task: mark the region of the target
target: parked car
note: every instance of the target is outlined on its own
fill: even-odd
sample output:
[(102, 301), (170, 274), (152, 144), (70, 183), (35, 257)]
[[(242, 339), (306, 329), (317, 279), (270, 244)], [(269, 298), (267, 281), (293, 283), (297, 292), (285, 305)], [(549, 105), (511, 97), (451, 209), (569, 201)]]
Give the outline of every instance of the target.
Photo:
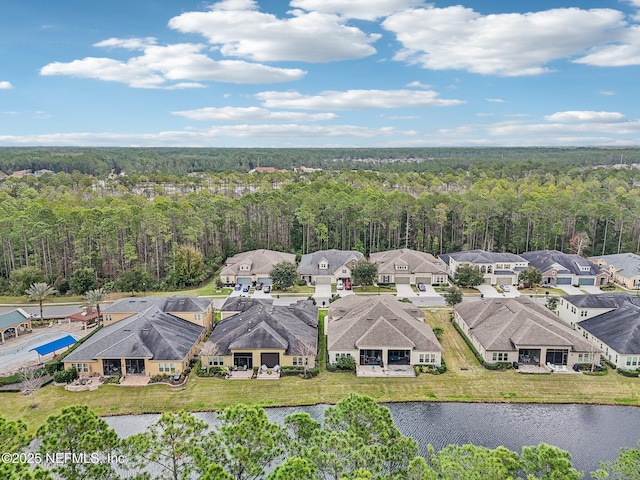
[(345, 290), (350, 290), (352, 289), (352, 285), (350, 281), (346, 281), (344, 285), (345, 285)]
[(234, 289), (236, 291), (240, 291), (242, 289), (242, 285), (238, 283), (239, 284), (235, 284)]
[(425, 284), (421, 283), (418, 283), (417, 287), (420, 292), (426, 292), (426, 288)]
[(263, 283), (258, 283), (256, 286), (256, 290), (258, 291), (262, 290), (263, 286)]
[(344, 285), (342, 280), (338, 280), (336, 286), (337, 290), (342, 290), (344, 289)]
[(246, 293), (249, 292), (250, 288), (250, 285), (248, 284), (246, 284), (242, 286), (242, 292)]
[(262, 290), (265, 293), (270, 293), (271, 289), (271, 286), (269, 285), (265, 285)]
[(506, 285), (502, 285), (501, 288), (503, 291), (504, 292), (510, 292), (510, 286)]

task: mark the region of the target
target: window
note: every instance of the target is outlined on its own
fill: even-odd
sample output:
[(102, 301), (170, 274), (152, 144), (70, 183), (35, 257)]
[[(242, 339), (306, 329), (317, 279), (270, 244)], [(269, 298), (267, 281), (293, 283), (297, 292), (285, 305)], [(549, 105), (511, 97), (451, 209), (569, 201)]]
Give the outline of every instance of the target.
[(382, 283), (390, 283), (390, 276), (388, 275), (383, 275), (382, 278)]
[(434, 353), (428, 353), (424, 354), (419, 354), (419, 363), (424, 364), (431, 364), (436, 362), (436, 354)]
[(202, 314), (195, 314), (194, 316), (194, 320), (197, 321), (201, 321), (202, 319)]
[(321, 262), (319, 265), (319, 269), (323, 269), (323, 270), (328, 268), (328, 264), (325, 262)]
[(396, 270), (408, 270), (408, 266), (406, 265), (396, 265)]
[(110, 314), (105, 314), (104, 317), (104, 321), (112, 321), (112, 315)]
[(220, 356), (213, 356), (215, 357), (211, 357), (210, 364), (214, 366), (223, 366), (224, 364), (224, 357)]
[(587, 315), (587, 311), (585, 310), (581, 310), (580, 316), (582, 317), (586, 317)]
[(75, 368), (78, 373), (85, 373), (89, 372), (89, 368), (87, 363), (73, 363), (71, 364), (72, 368)]
[(498, 361), (499, 362), (504, 362), (508, 361), (508, 353), (498, 352), (494, 352), (492, 357), (494, 362)]
[(292, 365), (295, 366), (303, 366), (304, 364), (304, 362), (303, 357), (299, 356), (295, 356), (293, 357), (292, 358)]
[(159, 372), (164, 373), (171, 373), (175, 372), (175, 363), (159, 363)]
[(578, 362), (581, 363), (590, 363), (590, 354), (579, 354), (578, 357)]

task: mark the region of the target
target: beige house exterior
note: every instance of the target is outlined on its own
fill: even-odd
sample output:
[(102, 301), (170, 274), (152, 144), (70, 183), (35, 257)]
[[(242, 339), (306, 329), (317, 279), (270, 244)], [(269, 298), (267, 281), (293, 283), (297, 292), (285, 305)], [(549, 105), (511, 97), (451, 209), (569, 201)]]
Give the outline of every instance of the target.
[(558, 320), (552, 312), (525, 297), (501, 298), (484, 299), (477, 302), (465, 302), (456, 306), (454, 312), (454, 320), (482, 357), (487, 363), (506, 362), (517, 362), (521, 364), (543, 366), (547, 365), (562, 366), (571, 366), (575, 363), (587, 363), (600, 356), (600, 350), (595, 348), (568, 326)]
[(264, 249), (260, 249), (241, 253), (227, 259), (223, 268), (220, 273), (221, 281), (228, 285), (239, 283), (243, 284), (260, 283), (271, 283), (270, 272), (276, 264), (286, 262), (295, 263), (295, 255), (293, 254)]
[(270, 369), (276, 366), (315, 366), (317, 353), (317, 309), (311, 301), (303, 300), (288, 306), (275, 306), (268, 302), (251, 303), (251, 299), (240, 299), (251, 305), (247, 310), (239, 306), (240, 312), (222, 320), (216, 325), (210, 337), (204, 346), (201, 356), (202, 365), (228, 367), (232, 369), (250, 369), (264, 365)]
[(209, 332), (213, 326), (214, 320), (214, 311), (212, 301), (192, 296), (177, 295), (168, 297), (131, 297), (120, 299), (108, 306), (101, 309), (101, 314), (103, 318), (103, 324), (106, 326), (114, 324), (135, 314), (145, 310), (152, 306), (157, 306), (164, 312), (185, 320), (196, 325), (205, 327)]
[(483, 284), (494, 285), (509, 285), (513, 286), (518, 284), (518, 276), (519, 272), (529, 266), (529, 261), (519, 255), (511, 253), (507, 253), (489, 252), (480, 249), (447, 254), (440, 257), (448, 266), (449, 277), (454, 278), (457, 269), (463, 265), (467, 265), (478, 268), (483, 275)]
[(117, 375), (121, 376), (134, 375), (146, 376), (180, 374), (184, 371), (195, 356), (207, 332), (206, 328), (162, 311), (156, 304), (142, 311), (104, 327), (93, 335), (64, 359), (65, 368), (75, 367), (81, 376), (104, 375), (104, 376)]
[(409, 249), (399, 249), (374, 253), (370, 254), (370, 261), (378, 265), (378, 283), (413, 284), (438, 284), (447, 283), (448, 279), (446, 264), (442, 261), (427, 253)]
[(619, 254), (615, 254), (599, 256), (594, 256), (589, 258), (590, 261), (606, 269), (614, 282), (631, 290), (640, 290), (640, 255), (633, 253), (623, 253)]
[(392, 295), (362, 297), (351, 295), (337, 300), (331, 304), (325, 321), (325, 332), (327, 336), (327, 347), (330, 363), (336, 363), (341, 356), (349, 356), (354, 358), (356, 365), (388, 368), (420, 364), (431, 364), (438, 367), (441, 363), (443, 350), (428, 324), (424, 320), (424, 313), (412, 304), (400, 302)]

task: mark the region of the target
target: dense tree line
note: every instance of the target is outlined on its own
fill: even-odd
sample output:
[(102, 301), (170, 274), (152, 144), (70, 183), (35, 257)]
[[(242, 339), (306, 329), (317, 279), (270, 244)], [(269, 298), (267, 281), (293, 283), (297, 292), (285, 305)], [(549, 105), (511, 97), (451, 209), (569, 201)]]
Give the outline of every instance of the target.
[[(268, 248), (302, 254), (325, 248), (354, 249), (366, 253), (406, 247), (437, 254), (468, 249), (520, 252), (545, 248), (579, 252), (586, 255), (640, 250), (640, 170), (633, 168), (562, 168), (548, 164), (515, 163), (492, 170), (486, 163), (465, 169), (430, 172), (323, 171), (304, 175), (291, 173), (259, 174), (221, 173), (183, 179), (193, 182), (194, 190), (188, 193), (158, 186), (151, 194), (138, 192), (116, 179), (111, 185), (77, 173), (4, 180), (0, 185), (0, 289), (21, 294), (33, 283), (47, 281), (62, 293), (70, 289), (80, 294), (126, 275), (135, 277), (140, 285), (177, 287), (194, 284), (213, 272), (223, 259), (240, 251)], [(131, 279), (122, 278), (122, 285), (131, 285)]]
[[(270, 421), (263, 408), (239, 404), (219, 412), (213, 427), (187, 413), (165, 413), (145, 431), (121, 440), (102, 418), (83, 406), (66, 407), (59, 414), (50, 416), (36, 433), (39, 446), (36, 452), (25, 452), (29, 439), (23, 422), (7, 422), (0, 416), (0, 445), (5, 453), (0, 468), (1, 478), (51, 479), (51, 473), (62, 479), (112, 479), (123, 478), (185, 480), (193, 478), (212, 480), (354, 480), (358, 479), (431, 480), (447, 479), (538, 480), (548, 479), (577, 480), (584, 476), (572, 466), (570, 453), (549, 445), (525, 446), (519, 454), (502, 447), (494, 449), (471, 445), (449, 445), (437, 453), (430, 445), (426, 457), (418, 456), (418, 445), (413, 439), (403, 436), (394, 425), (389, 409), (376, 403), (369, 397), (351, 394), (333, 406), (327, 407), (322, 424), (306, 413), (291, 413), (281, 425)], [(601, 468), (591, 474), (591, 478), (636, 479), (640, 465), (640, 449), (623, 449), (615, 461), (601, 463)]]
[(290, 169), (301, 166), (336, 170), (347, 169), (361, 169), (411, 171), (437, 171), (446, 168), (468, 168), (473, 165), (487, 164), (504, 165), (516, 162), (528, 161), (542, 163), (559, 163), (577, 165), (593, 165), (624, 162), (629, 163), (640, 162), (640, 148), (501, 148), (497, 147), (477, 148), (310, 148), (286, 149), (262, 148), (247, 149), (235, 148), (90, 148), (68, 147), (0, 147), (0, 169), (8, 174), (18, 170), (29, 169), (33, 171), (47, 169), (57, 172), (88, 174), (98, 176), (125, 171), (129, 174), (147, 174), (151, 172), (181, 175), (194, 172), (247, 171), (259, 166), (270, 166), (280, 169)]

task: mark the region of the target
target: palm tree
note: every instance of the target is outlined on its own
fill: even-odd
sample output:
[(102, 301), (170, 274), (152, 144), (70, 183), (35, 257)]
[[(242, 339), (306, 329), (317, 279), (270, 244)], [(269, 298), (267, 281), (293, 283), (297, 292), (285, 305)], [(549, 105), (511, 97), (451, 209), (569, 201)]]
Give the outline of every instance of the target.
[(100, 304), (106, 300), (106, 294), (103, 288), (97, 288), (99, 289), (90, 290), (85, 293), (85, 301), (91, 306), (95, 305), (96, 307), (98, 318), (98, 326), (101, 326), (101, 320), (102, 320), (100, 308)]
[(44, 282), (40, 282), (34, 283), (25, 291), (30, 300), (34, 300), (39, 302), (40, 314), (40, 321), (43, 322), (43, 301), (49, 296), (57, 293), (57, 290)]

